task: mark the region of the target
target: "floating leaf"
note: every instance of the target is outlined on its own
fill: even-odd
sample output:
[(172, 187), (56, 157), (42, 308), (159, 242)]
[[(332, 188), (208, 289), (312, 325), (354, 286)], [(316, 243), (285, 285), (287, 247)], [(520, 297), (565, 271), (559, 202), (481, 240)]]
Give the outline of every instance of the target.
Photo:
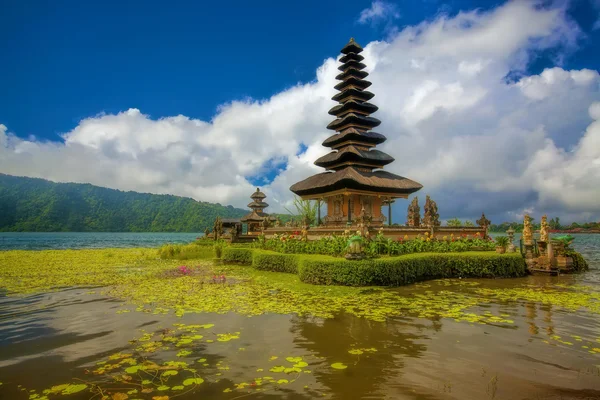
[(84, 384), (70, 384), (63, 390), (61, 394), (66, 395), (77, 393), (82, 391), (86, 389), (88, 385)]
[(363, 354), (363, 351), (359, 349), (352, 349), (347, 352), (354, 355), (358, 355)]
[(201, 378), (189, 378), (185, 380), (184, 379), (183, 384), (184, 386), (197, 385), (201, 384), (205, 381)]
[(302, 361), (302, 357), (287, 357), (286, 360), (287, 361), (291, 363), (296, 363)]
[(269, 361), (272, 361), (277, 359), (279, 357), (277, 356), (271, 356), (269, 359)]
[(348, 366), (342, 363), (339, 362), (331, 364), (331, 367), (335, 369), (340, 369), (340, 370), (348, 368), (346, 367)]
[(279, 384), (286, 384), (290, 382), (286, 379), (280, 379), (276, 382)]
[(204, 363), (208, 360), (205, 358), (201, 358), (197, 360), (197, 363)]
[(277, 366), (273, 367), (268, 371), (277, 373), (281, 372), (284, 372), (285, 368), (284, 366)]
[(120, 392), (112, 394), (112, 400), (126, 400), (130, 397), (125, 393)]
[(185, 389), (184, 388), (184, 386), (180, 385), (176, 386), (174, 386), (171, 388), (173, 391), (177, 391)]
[(163, 371), (162, 376), (174, 376), (178, 374), (178, 371), (174, 370), (169, 370), (164, 372)]
[(232, 389), (231, 388), (227, 388), (223, 390), (223, 393), (227, 393), (232, 392)]
[(293, 365), (294, 367), (299, 368), (303, 368), (309, 365), (307, 364), (309, 363), (303, 362), (305, 361), (301, 361)]
[(178, 358), (179, 357), (185, 357), (192, 354), (192, 351), (186, 350), (181, 350), (176, 354)]

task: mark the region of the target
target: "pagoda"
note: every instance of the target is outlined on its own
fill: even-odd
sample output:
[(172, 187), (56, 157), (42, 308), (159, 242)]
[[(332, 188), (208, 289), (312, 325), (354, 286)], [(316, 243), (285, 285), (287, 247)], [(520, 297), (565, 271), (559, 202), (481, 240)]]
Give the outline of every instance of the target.
[(339, 92), (331, 99), (340, 103), (329, 110), (329, 114), (337, 117), (326, 127), (337, 132), (325, 140), (323, 146), (331, 148), (331, 152), (315, 161), (315, 165), (325, 168), (326, 172), (314, 175), (291, 186), (290, 190), (302, 198), (326, 202), (327, 206), (327, 215), (324, 219), (326, 225), (352, 224), (357, 217), (367, 217), (373, 226), (381, 226), (386, 219), (380, 211), (383, 204), (391, 204), (395, 198), (406, 198), (423, 187), (419, 183), (383, 170), (383, 167), (393, 162), (394, 158), (383, 152), (375, 149), (376, 145), (383, 143), (387, 137), (370, 130), (380, 125), (381, 121), (370, 116), (379, 108), (368, 101), (374, 97), (373, 93), (366, 90), (372, 83), (364, 79), (369, 75), (365, 70), (364, 57), (360, 54), (364, 49), (352, 38), (342, 49), (340, 72), (335, 78), (340, 81), (335, 87)]
[(258, 187), (255, 192), (251, 196), (252, 202), (247, 205), (251, 210), (251, 212), (240, 219), (241, 223), (246, 223), (248, 227), (248, 233), (250, 234), (260, 232), (262, 227), (263, 222), (267, 217), (270, 223), (274, 222), (276, 218), (264, 212), (264, 209), (269, 206), (264, 200), (267, 196), (261, 192)]

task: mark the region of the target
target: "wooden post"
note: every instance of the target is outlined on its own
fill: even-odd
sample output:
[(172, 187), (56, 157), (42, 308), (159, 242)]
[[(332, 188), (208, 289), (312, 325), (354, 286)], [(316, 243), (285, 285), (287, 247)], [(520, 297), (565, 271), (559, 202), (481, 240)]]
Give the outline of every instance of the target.
[(388, 205), (388, 221), (389, 221), (388, 225), (390, 226), (392, 225), (392, 221), (391, 206), (392, 201), (390, 198)]
[(321, 218), (321, 199), (317, 200), (318, 212), (318, 216), (316, 224), (317, 228), (320, 224)]
[(348, 223), (350, 223), (351, 225), (352, 221), (351, 217), (352, 215), (352, 198), (353, 197), (349, 196), (348, 201)]

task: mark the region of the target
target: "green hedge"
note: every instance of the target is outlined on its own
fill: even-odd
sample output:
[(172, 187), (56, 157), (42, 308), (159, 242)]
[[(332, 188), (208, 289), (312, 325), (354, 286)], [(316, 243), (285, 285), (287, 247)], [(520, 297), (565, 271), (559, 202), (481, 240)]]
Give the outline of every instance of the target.
[(223, 262), (236, 263), (246, 265), (251, 265), (253, 260), (253, 250), (248, 248), (244, 248), (224, 247), (222, 258)]
[(414, 254), (396, 257), (359, 261), (337, 260), (323, 260), (307, 259), (300, 263), (299, 276), (301, 281), (314, 284), (360, 286), (382, 285), (387, 286), (398, 286), (424, 280), (431, 279), (454, 277), (513, 277), (526, 275), (527, 271), (524, 260), (520, 254), (499, 254), (487, 252), (470, 252), (466, 253), (426, 253)]
[(253, 264), (252, 262), (253, 267), (259, 270), (264, 270), (278, 272), (284, 272), (296, 274), (298, 273), (298, 268), (301, 260), (299, 255), (291, 254), (284, 254), (272, 252), (268, 252), (255, 250), (254, 253)]

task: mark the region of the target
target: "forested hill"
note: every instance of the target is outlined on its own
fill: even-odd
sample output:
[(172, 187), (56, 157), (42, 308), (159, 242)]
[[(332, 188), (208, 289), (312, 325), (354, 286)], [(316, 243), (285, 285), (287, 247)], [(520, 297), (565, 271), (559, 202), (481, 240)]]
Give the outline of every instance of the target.
[(56, 183), (41, 179), (21, 177), (0, 174), (0, 231), (94, 231), (131, 232), (203, 232), (206, 227), (212, 228), (214, 220), (218, 215), (224, 218), (239, 218), (250, 211), (212, 203), (200, 202), (184, 197), (127, 192), (94, 186), (90, 184), (64, 183)]

